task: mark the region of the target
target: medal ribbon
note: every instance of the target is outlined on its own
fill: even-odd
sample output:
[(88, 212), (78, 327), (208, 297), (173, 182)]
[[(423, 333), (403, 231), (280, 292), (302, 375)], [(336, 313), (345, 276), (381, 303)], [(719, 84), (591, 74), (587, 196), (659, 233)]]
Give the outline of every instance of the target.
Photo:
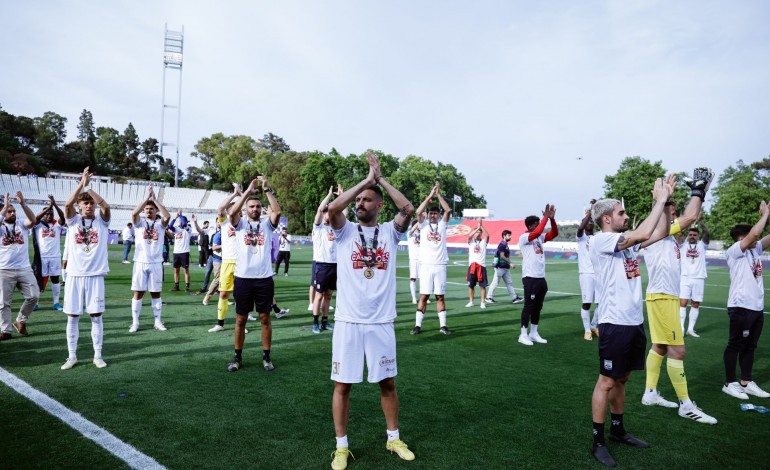
[(369, 247), (366, 242), (360, 223), (357, 226), (360, 237), (362, 244), (367, 250), (367, 257), (364, 261), (365, 265), (369, 268), (374, 267), (375, 261), (374, 252), (376, 251), (378, 240), (379, 224), (375, 228), (374, 235), (372, 241), (372, 247)]
[(15, 241), (16, 227), (16, 223), (14, 222), (10, 229), (6, 223), (3, 224), (5, 228), (6, 232), (5, 239), (8, 240), (8, 244), (14, 244), (16, 240)]
[(89, 247), (91, 240), (90, 234), (92, 230), (93, 223), (93, 219), (91, 222), (90, 226), (86, 226), (85, 223), (85, 219), (81, 217), (81, 222), (83, 229), (84, 239), (83, 237), (83, 242), (87, 249)]

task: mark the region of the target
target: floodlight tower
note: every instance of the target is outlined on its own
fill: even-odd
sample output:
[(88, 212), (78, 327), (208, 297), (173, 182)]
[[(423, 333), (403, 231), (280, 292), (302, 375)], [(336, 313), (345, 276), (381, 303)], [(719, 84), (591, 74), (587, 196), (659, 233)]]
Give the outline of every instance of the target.
[[(163, 77), (162, 112), (160, 154), (162, 160), (164, 156), (164, 147), (169, 146), (175, 147), (176, 153), (174, 179), (174, 185), (178, 187), (179, 145), (181, 125), (181, 103), (182, 81), (183, 48), (184, 38), (184, 28), (182, 25), (182, 31), (170, 31), (166, 23), (165, 27), (164, 46), (163, 64), (164, 62)], [(173, 71), (178, 71), (178, 87), (177, 100), (175, 104), (167, 104), (166, 95), (167, 90), (166, 81), (166, 75), (168, 70)], [(166, 116), (166, 108), (174, 108), (177, 110), (176, 121), (176, 139), (172, 142), (167, 142), (164, 135)]]

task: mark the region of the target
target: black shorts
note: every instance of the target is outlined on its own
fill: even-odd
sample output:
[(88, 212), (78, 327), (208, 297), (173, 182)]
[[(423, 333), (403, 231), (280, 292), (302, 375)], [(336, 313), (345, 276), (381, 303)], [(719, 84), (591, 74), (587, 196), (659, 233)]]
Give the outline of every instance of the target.
[(312, 287), (314, 286), (315, 275), (316, 271), (316, 261), (312, 261), (311, 270), (311, 280), (309, 285)]
[(601, 375), (613, 378), (620, 378), (634, 370), (644, 370), (645, 366), (646, 344), (647, 340), (643, 325), (630, 326), (602, 323), (598, 325), (599, 331), (599, 371)]
[(174, 253), (173, 258), (173, 268), (189, 268), (189, 252), (185, 253)]
[(317, 292), (322, 292), (330, 290), (336, 290), (337, 276), (337, 263), (332, 263), (316, 262), (313, 277), (313, 286)]
[(476, 286), (477, 284), (481, 287), (488, 287), (488, 277), (486, 267), (481, 266), (482, 275), (482, 279), (480, 282), (475, 272), (471, 273), (470, 266), (468, 269), (467, 278), (468, 286), (472, 288)]
[(274, 294), (274, 283), (272, 277), (259, 279), (242, 278), (234, 277), (234, 287), (233, 294), (236, 305), (236, 315), (247, 315), (253, 311), (260, 313), (270, 313)]

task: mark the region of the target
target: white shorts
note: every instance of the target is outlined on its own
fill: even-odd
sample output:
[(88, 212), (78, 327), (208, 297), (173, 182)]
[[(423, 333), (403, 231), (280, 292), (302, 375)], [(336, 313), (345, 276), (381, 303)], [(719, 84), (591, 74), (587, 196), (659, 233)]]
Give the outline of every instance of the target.
[(438, 265), (420, 264), (419, 274), (420, 284), (420, 295), (429, 295), (433, 294), (438, 295), (444, 295), (446, 287), (446, 265)]
[(680, 284), (680, 293), (679, 297), (682, 299), (688, 299), (697, 302), (702, 302), (704, 297), (704, 286), (705, 280), (703, 279), (681, 277)]
[(65, 293), (63, 309), (64, 313), (70, 315), (81, 315), (84, 309), (87, 314), (103, 313), (105, 310), (104, 276), (69, 276), (65, 286)]
[(57, 257), (41, 257), (41, 274), (43, 277), (48, 276), (60, 276), (62, 271), (61, 264), (61, 259)]
[(150, 292), (154, 293), (162, 291), (163, 267), (161, 262), (153, 263), (134, 262), (132, 279), (131, 290), (138, 292)]
[(419, 259), (410, 259), (409, 262), (409, 275), (410, 279), (417, 279), (419, 276)]
[(579, 276), (579, 281), (581, 292), (582, 303), (593, 303), (596, 296), (595, 295), (595, 274), (581, 273)]
[(368, 371), (368, 382), (377, 383), (385, 379), (395, 377), (397, 373), (396, 358), (396, 345), (394, 323), (369, 324), (351, 323), (337, 320), (334, 324), (332, 354), (332, 363), (331, 380), (349, 384), (363, 382), (364, 358)]

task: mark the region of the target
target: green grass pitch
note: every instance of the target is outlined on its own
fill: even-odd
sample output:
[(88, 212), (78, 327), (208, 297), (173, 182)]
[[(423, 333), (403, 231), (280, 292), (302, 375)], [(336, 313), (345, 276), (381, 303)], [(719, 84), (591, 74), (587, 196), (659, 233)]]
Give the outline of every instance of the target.
[[(244, 352), (244, 369), (228, 374), (225, 363), (232, 357), (234, 308), (230, 308), (224, 333), (207, 333), (216, 320), (216, 300), (204, 308), (199, 297), (170, 292), (172, 271), (167, 266), (163, 316), (168, 332), (153, 331), (149, 296), (145, 299), (139, 333), (129, 334), (131, 265), (120, 265), (121, 246), (110, 249), (111, 271), (106, 281), (107, 304), (103, 354), (110, 367), (99, 371), (89, 363), (92, 355), (89, 319), (82, 319), (78, 353), (81, 363), (69, 372), (58, 369), (66, 358), (65, 314), (51, 310), (50, 288), (41, 295), (41, 311), (35, 312), (28, 323), (31, 336), (0, 343), (0, 366), (170, 468), (235, 468), (290, 469), (328, 468), (334, 446), (330, 382), (331, 334), (313, 335), (307, 297), (311, 248), (294, 247), (289, 277), (276, 276), (276, 297), (282, 308), (291, 308), (290, 316), (274, 321), (272, 356), (276, 369), (270, 373), (262, 371), (258, 324), (253, 323)], [(376, 383), (353, 386), (348, 436), (355, 459), (350, 461), (350, 469), (545, 468), (600, 468), (588, 452), (591, 442), (590, 398), (598, 374), (597, 341), (585, 342), (579, 312), (577, 265), (574, 261), (548, 260), (547, 277), (550, 290), (543, 308), (540, 332), (550, 343), (527, 348), (517, 343), (521, 305), (511, 305), (502, 286), (496, 291), (497, 304), (485, 310), (466, 308), (467, 288), (464, 283), (467, 255), (451, 255), (447, 288), (448, 324), (454, 335), (439, 335), (434, 303), (429, 304), (422, 335), (410, 336), (415, 310), (408, 291), (407, 252), (399, 252), (397, 333), (401, 435), (417, 456), (414, 462), (404, 462), (385, 451), (384, 423)], [(710, 268), (705, 300), (697, 329), (701, 338), (687, 338), (686, 368), (691, 397), (720, 423), (712, 427), (680, 418), (674, 410), (640, 405), (645, 373), (634, 372), (627, 386), (626, 429), (651, 443), (651, 449), (635, 449), (608, 443), (621, 468), (764, 468), (770, 436), (770, 415), (739, 411), (739, 400), (721, 393), (723, 373), (722, 356), (727, 336), (726, 298), (729, 281), (726, 267)], [(125, 464), (6, 386), (0, 384), (0, 420), (4, 442), (0, 456), (1, 468), (125, 468)], [(761, 387), (770, 388), (770, 362), (766, 332), (756, 353), (755, 376)], [(676, 399), (664, 369), (659, 387), (665, 398)], [(199, 288), (204, 272), (195, 264), (191, 269), (194, 290)], [(514, 270), (514, 285), (520, 293), (520, 270)], [(752, 403), (770, 406), (770, 399), (750, 398)], [(21, 300), (15, 296), (14, 317)]]

